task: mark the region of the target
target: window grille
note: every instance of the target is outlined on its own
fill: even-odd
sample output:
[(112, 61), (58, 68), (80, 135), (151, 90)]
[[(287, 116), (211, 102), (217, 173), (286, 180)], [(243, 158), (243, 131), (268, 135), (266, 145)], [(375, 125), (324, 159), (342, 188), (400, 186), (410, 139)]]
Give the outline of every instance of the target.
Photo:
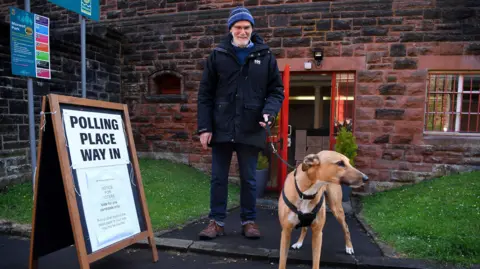
[(427, 82), (425, 124), (425, 131), (433, 133), (462, 134), (478, 134), (480, 130), (480, 107), (479, 103), (480, 89), (480, 73), (467, 73), (463, 74), (447, 73), (430, 73)]

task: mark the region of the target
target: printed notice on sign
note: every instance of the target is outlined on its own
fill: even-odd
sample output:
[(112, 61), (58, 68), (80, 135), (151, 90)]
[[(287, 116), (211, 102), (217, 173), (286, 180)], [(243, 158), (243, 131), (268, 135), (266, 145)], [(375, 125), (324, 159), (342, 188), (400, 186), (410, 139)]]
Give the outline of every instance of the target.
[(130, 163), (123, 123), (121, 115), (115, 115), (106, 113), (90, 112), (64, 109), (63, 114), (64, 126), (71, 158), (72, 168), (75, 169), (126, 164)]
[(91, 244), (92, 252), (115, 243), (140, 232), (140, 228), (130, 181), (130, 176), (126, 165), (115, 165), (117, 166), (89, 168), (81, 169), (76, 170), (85, 218)]

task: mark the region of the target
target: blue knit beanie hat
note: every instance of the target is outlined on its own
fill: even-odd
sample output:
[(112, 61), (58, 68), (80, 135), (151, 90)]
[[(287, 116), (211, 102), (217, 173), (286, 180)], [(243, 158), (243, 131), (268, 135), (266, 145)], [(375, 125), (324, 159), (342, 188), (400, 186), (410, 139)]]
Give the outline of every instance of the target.
[(234, 8), (230, 13), (230, 15), (228, 21), (228, 28), (231, 29), (231, 28), (236, 22), (241, 21), (243, 20), (248, 21), (254, 26), (254, 19), (249, 10), (243, 7), (236, 7), (238, 8)]

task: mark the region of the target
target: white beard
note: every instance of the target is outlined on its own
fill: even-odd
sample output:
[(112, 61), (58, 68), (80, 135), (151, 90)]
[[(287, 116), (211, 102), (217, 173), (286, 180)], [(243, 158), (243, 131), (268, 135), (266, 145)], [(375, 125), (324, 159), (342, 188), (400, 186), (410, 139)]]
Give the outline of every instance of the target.
[(250, 39), (243, 41), (245, 40), (240, 40), (234, 37), (233, 40), (234, 44), (239, 47), (245, 47), (250, 43)]

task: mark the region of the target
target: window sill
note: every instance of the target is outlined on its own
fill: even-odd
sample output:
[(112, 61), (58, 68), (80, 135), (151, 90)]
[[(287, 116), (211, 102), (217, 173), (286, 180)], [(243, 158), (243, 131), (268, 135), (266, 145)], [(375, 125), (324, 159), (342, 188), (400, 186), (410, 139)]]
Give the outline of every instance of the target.
[(425, 132), (423, 133), (426, 138), (429, 137), (434, 137), (436, 138), (441, 137), (450, 138), (454, 137), (469, 138), (469, 137), (474, 138), (478, 138), (480, 137), (480, 133), (463, 133), (445, 132), (434, 132), (428, 131), (430, 132)]
[(144, 95), (145, 99), (149, 102), (156, 103), (186, 103), (188, 100), (188, 96), (184, 94), (164, 94), (162, 95)]
[(473, 144), (480, 145), (480, 134), (459, 133), (429, 132), (424, 132), (424, 141), (428, 143), (433, 145), (438, 144), (444, 145), (453, 143), (457, 145), (466, 144)]

